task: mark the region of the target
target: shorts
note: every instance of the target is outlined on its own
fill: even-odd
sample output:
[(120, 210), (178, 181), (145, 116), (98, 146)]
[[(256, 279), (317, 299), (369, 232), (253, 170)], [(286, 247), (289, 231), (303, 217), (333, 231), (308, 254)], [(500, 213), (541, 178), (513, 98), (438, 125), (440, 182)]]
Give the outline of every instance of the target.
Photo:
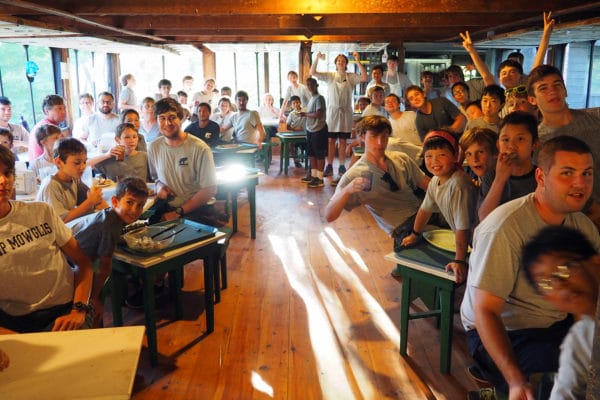
[(333, 139), (338, 139), (336, 138), (343, 139), (348, 139), (351, 137), (351, 133), (349, 132), (328, 132), (328, 138)]
[(326, 157), (328, 148), (328, 137), (327, 133), (328, 129), (326, 124), (321, 130), (316, 132), (312, 132), (307, 130), (307, 144), (306, 149), (308, 157), (314, 157), (319, 159), (323, 159)]

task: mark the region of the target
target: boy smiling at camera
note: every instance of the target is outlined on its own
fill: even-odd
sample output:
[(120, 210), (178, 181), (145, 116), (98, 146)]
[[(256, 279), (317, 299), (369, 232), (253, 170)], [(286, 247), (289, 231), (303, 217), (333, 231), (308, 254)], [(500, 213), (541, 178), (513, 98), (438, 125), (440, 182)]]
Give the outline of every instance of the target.
[(454, 260), (446, 265), (446, 271), (451, 271), (455, 274), (457, 283), (463, 282), (466, 278), (467, 270), (467, 250), (474, 219), (472, 215), (475, 205), (476, 191), (468, 176), (458, 165), (458, 144), (453, 135), (445, 131), (429, 131), (425, 138), (423, 148), (426, 168), (434, 175), (428, 186), (425, 198), (417, 213), (412, 233), (403, 239), (402, 246), (406, 247), (414, 245), (434, 212), (440, 212), (443, 216), (455, 234), (456, 251)]

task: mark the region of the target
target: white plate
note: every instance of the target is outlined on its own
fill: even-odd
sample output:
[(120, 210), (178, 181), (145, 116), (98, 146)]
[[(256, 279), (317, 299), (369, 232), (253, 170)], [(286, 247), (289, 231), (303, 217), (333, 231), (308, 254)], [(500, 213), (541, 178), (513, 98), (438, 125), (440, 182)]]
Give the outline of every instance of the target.
[(233, 149), (241, 147), (241, 145), (239, 144), (222, 144), (224, 145), (220, 145), (216, 146), (216, 149)]
[(107, 179), (102, 183), (94, 183), (93, 185), (97, 187), (102, 188), (114, 185), (116, 183), (109, 179)]
[[(456, 246), (455, 235), (453, 231), (445, 229), (439, 229), (435, 230), (427, 231), (423, 233), (423, 238), (433, 246), (446, 251), (456, 253)], [(468, 247), (468, 252), (470, 252), (472, 248)]]

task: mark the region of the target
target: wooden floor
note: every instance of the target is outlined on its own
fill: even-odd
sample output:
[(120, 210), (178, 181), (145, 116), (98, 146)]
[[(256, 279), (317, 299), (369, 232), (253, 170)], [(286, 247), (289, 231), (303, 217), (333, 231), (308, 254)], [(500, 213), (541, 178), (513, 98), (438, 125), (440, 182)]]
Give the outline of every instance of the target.
[[(149, 366), (147, 349), (143, 348), (134, 389), (134, 399), (446, 399), (465, 399), (467, 391), (478, 389), (477, 383), (466, 375), (466, 366), (470, 363), (459, 315), (455, 314), (451, 375), (440, 375), (438, 333), (431, 319), (410, 321), (408, 358), (399, 356), (399, 308), (401, 283), (390, 276), (392, 265), (382, 257), (392, 249), (391, 239), (380, 230), (364, 208), (343, 214), (335, 223), (327, 224), (323, 216), (324, 208), (335, 188), (309, 189), (298, 181), (305, 170), (291, 167), (289, 177), (278, 175), (278, 158), (275, 157), (268, 176), (261, 177), (257, 192), (257, 239), (249, 239), (248, 203), (244, 193), (240, 194), (240, 231), (233, 236), (228, 253), (229, 285), (215, 309), (216, 321), (215, 331), (204, 337), (202, 262), (187, 265), (184, 292), (185, 313), (183, 321), (172, 321), (173, 311), (166, 298), (159, 310), (158, 338), (159, 364), (155, 369)], [(143, 314), (128, 309), (124, 314), (126, 324), (143, 324)], [(104, 323), (111, 324), (111, 316), (107, 313)]]

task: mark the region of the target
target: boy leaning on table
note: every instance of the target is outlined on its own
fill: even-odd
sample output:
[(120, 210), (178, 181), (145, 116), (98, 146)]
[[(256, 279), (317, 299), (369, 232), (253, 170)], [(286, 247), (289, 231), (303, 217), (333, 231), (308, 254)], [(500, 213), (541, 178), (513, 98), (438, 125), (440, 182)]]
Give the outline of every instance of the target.
[(108, 206), (102, 197), (102, 190), (97, 187), (88, 188), (81, 180), (86, 167), (87, 151), (83, 143), (74, 138), (62, 138), (55, 144), (53, 157), (58, 170), (54, 175), (47, 176), (42, 182), (35, 200), (48, 203), (56, 210), (64, 222), (68, 222)]
[(111, 199), (111, 206), (93, 214), (87, 215), (74, 221), (68, 225), (71, 229), (75, 238), (86, 255), (94, 262), (98, 261), (98, 267), (94, 277), (94, 282), (91, 297), (91, 301), (94, 306), (94, 326), (98, 326), (102, 318), (103, 312), (103, 306), (100, 300), (100, 293), (111, 272), (113, 254), (120, 237), (123, 228), (137, 220), (141, 215), (148, 196), (148, 189), (144, 180), (136, 177), (127, 177), (117, 183), (115, 194)]
[[(88, 303), (93, 277), (92, 263), (52, 207), (44, 203), (25, 203), (9, 199), (15, 182), (15, 156), (10, 150), (0, 147), (0, 333), (25, 333), (29, 332), (71, 330), (89, 327), (91, 320), (91, 308)], [(67, 256), (76, 267), (72, 268), (66, 261)]]

